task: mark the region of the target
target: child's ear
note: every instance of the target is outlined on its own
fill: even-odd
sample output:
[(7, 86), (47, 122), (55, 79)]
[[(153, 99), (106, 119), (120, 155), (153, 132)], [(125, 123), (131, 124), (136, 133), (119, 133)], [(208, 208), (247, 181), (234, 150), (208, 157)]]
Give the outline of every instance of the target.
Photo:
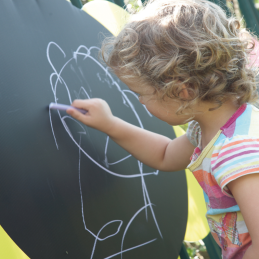
[(187, 85), (182, 85), (182, 89), (179, 95), (180, 97), (186, 100), (190, 99), (191, 96), (190, 95), (186, 86)]

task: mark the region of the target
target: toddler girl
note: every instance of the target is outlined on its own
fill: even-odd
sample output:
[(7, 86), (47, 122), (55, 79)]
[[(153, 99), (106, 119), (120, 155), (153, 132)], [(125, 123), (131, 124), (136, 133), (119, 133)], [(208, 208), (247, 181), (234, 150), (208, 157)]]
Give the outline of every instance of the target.
[(66, 112), (86, 125), (102, 131), (139, 160), (151, 167), (164, 171), (179, 171), (187, 167), (191, 170), (203, 189), (208, 210), (207, 219), (213, 236), (222, 249), (223, 259), (259, 259), (259, 110), (251, 104), (257, 99), (255, 73), (249, 61), (249, 56), (253, 48), (252, 36), (240, 27), (240, 23), (233, 17), (228, 18), (220, 7), (205, 0), (155, 0), (149, 2), (139, 13), (135, 14), (117, 37), (106, 40), (102, 48), (103, 60), (131, 90), (139, 95), (139, 101), (155, 116), (171, 125), (179, 125), (190, 122), (186, 134), (174, 140), (139, 128), (113, 116), (107, 103), (102, 99), (75, 100), (72, 105), (89, 111), (85, 115), (71, 108)]

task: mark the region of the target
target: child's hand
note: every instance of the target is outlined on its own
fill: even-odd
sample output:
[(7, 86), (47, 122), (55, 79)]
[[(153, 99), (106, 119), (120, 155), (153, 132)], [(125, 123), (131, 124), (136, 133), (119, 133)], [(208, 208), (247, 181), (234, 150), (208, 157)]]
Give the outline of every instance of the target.
[(82, 114), (82, 113), (74, 109), (69, 109), (68, 108), (67, 113), (76, 119), (80, 121), (86, 125), (94, 128), (108, 134), (108, 133), (111, 129), (113, 124), (113, 121), (115, 117), (113, 116), (109, 106), (105, 101), (101, 99), (93, 98), (94, 99), (79, 100), (75, 100), (72, 104), (73, 107), (86, 110), (87, 112), (86, 114)]
[(140, 161), (149, 166), (164, 171), (178, 171), (186, 168), (190, 161), (189, 157), (193, 154), (194, 147), (185, 135), (172, 140), (164, 136), (154, 133), (133, 125), (117, 117), (113, 116), (109, 106), (103, 99), (89, 99), (85, 100), (76, 100), (71, 104), (76, 108), (87, 110), (86, 115), (75, 109), (68, 109), (67, 113), (84, 124), (106, 133), (110, 138)]

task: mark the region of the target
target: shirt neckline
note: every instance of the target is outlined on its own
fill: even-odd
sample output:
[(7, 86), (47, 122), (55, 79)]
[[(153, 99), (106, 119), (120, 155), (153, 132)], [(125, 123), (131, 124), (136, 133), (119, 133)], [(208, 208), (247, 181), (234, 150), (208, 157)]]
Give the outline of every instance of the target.
[(204, 147), (204, 149), (201, 148), (201, 136), (199, 140), (198, 146), (201, 151), (201, 154), (202, 152), (211, 142), (215, 137), (215, 136), (219, 134), (219, 132), (224, 132), (224, 130), (228, 129), (236, 120), (246, 109), (247, 105), (246, 103), (242, 104), (228, 120), (219, 130), (209, 143)]
[(188, 167), (191, 171), (195, 168), (194, 167), (196, 168), (197, 163), (200, 164), (203, 160), (203, 159), (207, 154), (212, 147), (215, 142), (218, 138), (222, 132), (230, 127), (242, 113), (246, 110), (247, 105), (245, 102), (244, 104), (240, 106), (237, 110), (224, 125), (220, 128), (216, 134), (211, 140), (204, 148), (205, 149), (201, 149), (201, 136), (197, 147), (200, 149), (200, 152), (198, 156), (196, 156), (196, 160), (192, 162), (188, 165)]
[(247, 105), (245, 102), (244, 104), (240, 106), (237, 110), (230, 118), (225, 124), (225, 125), (220, 128), (221, 131), (222, 129), (222, 131), (228, 128), (230, 125), (234, 123), (239, 116), (246, 110)]

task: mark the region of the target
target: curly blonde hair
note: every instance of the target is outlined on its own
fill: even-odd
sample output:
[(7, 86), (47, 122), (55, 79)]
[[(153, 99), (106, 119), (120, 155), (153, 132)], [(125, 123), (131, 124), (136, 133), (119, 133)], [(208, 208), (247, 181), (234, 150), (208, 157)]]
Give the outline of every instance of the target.
[[(121, 78), (135, 80), (142, 84), (147, 84), (152, 86), (164, 96), (180, 100), (182, 105), (177, 112), (179, 114), (198, 101), (217, 103), (217, 108), (221, 106), (226, 100), (233, 99), (240, 105), (246, 102), (253, 102), (257, 100), (257, 93), (255, 76), (256, 72), (248, 59), (254, 47), (254, 40), (249, 32), (240, 28), (240, 22), (234, 17), (228, 17), (222, 9), (214, 3), (204, 0), (150, 0), (139, 13), (134, 14), (117, 37), (108, 38), (104, 41), (101, 51), (103, 60)], [(190, 98), (184, 99), (181, 94), (184, 84), (187, 88)]]

